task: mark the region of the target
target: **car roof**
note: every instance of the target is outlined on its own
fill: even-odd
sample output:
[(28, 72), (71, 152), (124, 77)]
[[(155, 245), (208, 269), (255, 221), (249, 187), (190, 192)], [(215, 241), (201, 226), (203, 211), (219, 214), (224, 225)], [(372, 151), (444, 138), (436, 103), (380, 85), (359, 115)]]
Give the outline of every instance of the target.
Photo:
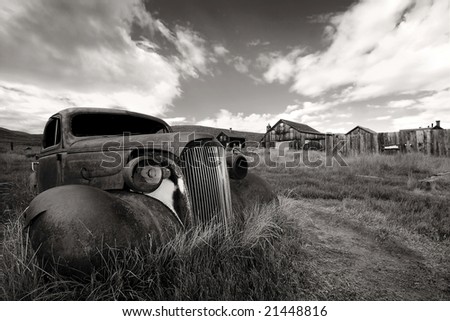
[(126, 115), (144, 118), (158, 122), (163, 123), (166, 127), (171, 128), (165, 121), (160, 118), (140, 113), (134, 112), (128, 110), (111, 108), (87, 107), (73, 107), (71, 108), (63, 109), (57, 113), (52, 116), (60, 115), (65, 118), (66, 117), (71, 117), (78, 114), (107, 114)]

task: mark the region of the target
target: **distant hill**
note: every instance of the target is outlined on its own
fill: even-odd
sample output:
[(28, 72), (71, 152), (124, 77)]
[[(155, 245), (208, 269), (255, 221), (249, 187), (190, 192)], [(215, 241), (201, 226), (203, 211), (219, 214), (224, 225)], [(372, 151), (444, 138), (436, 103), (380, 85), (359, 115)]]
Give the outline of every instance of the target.
[(13, 142), (14, 144), (21, 145), (39, 146), (41, 145), (42, 135), (40, 134), (31, 134), (19, 131), (15, 131), (0, 127), (0, 143), (9, 143)]
[(210, 134), (216, 137), (220, 132), (224, 132), (225, 134), (237, 137), (245, 137), (246, 141), (258, 142), (264, 137), (264, 133), (247, 132), (243, 131), (238, 131), (234, 130), (230, 131), (230, 129), (217, 128), (204, 126), (194, 125), (176, 125), (171, 127), (173, 131), (186, 132), (201, 132)]
[[(246, 141), (250, 141), (259, 142), (265, 134), (261, 133), (249, 132), (242, 131), (238, 131), (220, 128), (209, 127), (205, 126), (191, 125), (178, 125), (176, 126), (171, 126), (174, 131), (187, 132), (201, 132), (210, 134), (216, 136), (222, 131), (229, 135), (237, 137), (245, 137)], [(41, 146), (42, 134), (31, 134), (19, 131), (15, 131), (0, 127), (0, 142), (2, 145), (9, 144), (12, 142), (17, 145)]]

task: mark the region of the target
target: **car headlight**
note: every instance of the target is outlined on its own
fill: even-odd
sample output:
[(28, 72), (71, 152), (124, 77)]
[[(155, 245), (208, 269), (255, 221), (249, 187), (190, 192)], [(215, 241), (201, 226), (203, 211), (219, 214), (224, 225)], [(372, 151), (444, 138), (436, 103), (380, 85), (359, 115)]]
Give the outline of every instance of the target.
[(236, 153), (232, 152), (234, 153), (227, 153), (226, 160), (228, 169), (229, 177), (233, 179), (238, 179), (238, 180), (242, 179), (246, 177), (248, 172), (248, 163), (246, 157), (240, 153)]
[(170, 177), (170, 169), (165, 167), (161, 167), (158, 163), (147, 157), (139, 157), (130, 161), (126, 166), (123, 171), (124, 180), (127, 186), (133, 190), (142, 192), (146, 193), (150, 193), (156, 190), (161, 184), (164, 178)]

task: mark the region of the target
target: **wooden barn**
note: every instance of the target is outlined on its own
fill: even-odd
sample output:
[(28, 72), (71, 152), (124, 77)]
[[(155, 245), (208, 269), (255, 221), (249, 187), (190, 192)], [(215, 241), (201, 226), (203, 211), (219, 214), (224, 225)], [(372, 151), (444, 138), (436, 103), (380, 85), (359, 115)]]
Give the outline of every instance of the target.
[(225, 147), (245, 147), (245, 142), (246, 140), (244, 136), (240, 135), (232, 130), (232, 129), (228, 130), (222, 130), (217, 136), (217, 138), (221, 144)]
[(273, 126), (267, 126), (267, 131), (262, 140), (262, 144), (267, 148), (273, 147), (277, 148), (281, 145), (279, 144), (288, 142), (291, 149), (300, 149), (309, 147), (313, 147), (316, 149), (323, 149), (325, 144), (325, 134), (321, 133), (315, 129), (307, 125), (286, 120), (281, 119)]

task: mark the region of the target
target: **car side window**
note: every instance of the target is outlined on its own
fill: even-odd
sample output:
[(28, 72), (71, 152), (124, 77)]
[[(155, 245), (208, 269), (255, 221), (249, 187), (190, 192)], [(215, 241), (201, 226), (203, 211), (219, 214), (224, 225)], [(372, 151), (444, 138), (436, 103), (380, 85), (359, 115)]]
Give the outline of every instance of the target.
[(60, 122), (59, 118), (51, 118), (47, 123), (44, 130), (43, 141), (43, 148), (47, 148), (53, 146), (58, 145), (61, 139)]

